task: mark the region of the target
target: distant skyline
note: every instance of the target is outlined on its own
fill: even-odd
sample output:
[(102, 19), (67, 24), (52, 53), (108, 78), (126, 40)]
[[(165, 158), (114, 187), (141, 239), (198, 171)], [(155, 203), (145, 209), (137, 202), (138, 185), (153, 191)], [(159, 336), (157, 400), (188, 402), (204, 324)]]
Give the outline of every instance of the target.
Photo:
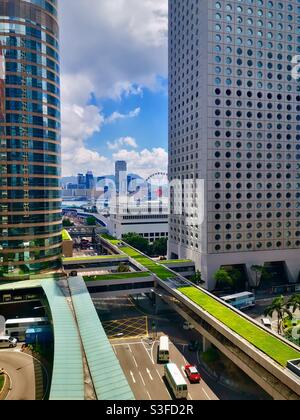
[(113, 0), (89, 0), (88, 6), (86, 0), (61, 0), (60, 11), (61, 29), (62, 81), (62, 150), (63, 176), (71, 176), (91, 169), (97, 176), (110, 174), (116, 160), (126, 160), (128, 164), (128, 171), (147, 176), (156, 171), (167, 171), (168, 118), (167, 113), (168, 98), (167, 93), (167, 56), (168, 4), (167, 0)]

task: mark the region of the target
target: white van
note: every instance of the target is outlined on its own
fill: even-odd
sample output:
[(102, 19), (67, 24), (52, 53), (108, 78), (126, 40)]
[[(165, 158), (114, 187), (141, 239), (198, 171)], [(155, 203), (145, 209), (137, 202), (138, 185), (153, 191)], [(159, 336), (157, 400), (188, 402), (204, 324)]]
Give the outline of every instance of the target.
[(272, 324), (269, 318), (262, 318), (261, 321), (264, 327), (271, 329), (272, 329)]
[(160, 341), (158, 349), (158, 361), (161, 362), (169, 362), (170, 355), (169, 350), (169, 337), (167, 336), (162, 336), (161, 338), (160, 336)]
[(0, 349), (15, 348), (17, 345), (17, 339), (13, 338), (14, 337), (4, 336), (0, 336)]

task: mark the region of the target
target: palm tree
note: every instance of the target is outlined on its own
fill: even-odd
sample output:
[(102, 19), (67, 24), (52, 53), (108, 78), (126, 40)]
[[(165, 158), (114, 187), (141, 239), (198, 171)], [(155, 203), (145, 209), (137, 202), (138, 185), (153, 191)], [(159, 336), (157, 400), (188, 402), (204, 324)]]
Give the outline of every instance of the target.
[(291, 318), (292, 318), (292, 314), (288, 307), (285, 303), (285, 300), (283, 296), (280, 296), (273, 300), (272, 304), (265, 310), (265, 316), (269, 316), (272, 318), (274, 313), (278, 314), (277, 315), (278, 321), (278, 334), (282, 333), (281, 332), (281, 329), (284, 317), (286, 314)]
[(298, 310), (300, 310), (300, 294), (296, 294), (296, 295), (291, 296), (287, 303), (287, 307), (292, 310), (293, 314), (294, 313)]

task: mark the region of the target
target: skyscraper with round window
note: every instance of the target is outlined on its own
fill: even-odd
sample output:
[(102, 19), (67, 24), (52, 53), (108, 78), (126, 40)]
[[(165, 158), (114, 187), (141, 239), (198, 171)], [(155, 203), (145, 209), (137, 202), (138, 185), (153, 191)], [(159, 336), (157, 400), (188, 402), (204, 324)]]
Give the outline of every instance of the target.
[(23, 278), (33, 273), (56, 270), (60, 265), (62, 236), (60, 175), (61, 177), (60, 146), (60, 106), (59, 31), (57, 12), (57, 0), (0, 0), (0, 91), (1, 95), (0, 112), (0, 266), (0, 280), (6, 279)]
[[(238, 267), (251, 285), (261, 287), (255, 266), (265, 267), (278, 285), (298, 281), (300, 265), (300, 82), (292, 79), (293, 57), (300, 53), (300, 2), (295, 0), (169, 0), (169, 84), (170, 88), (169, 137), (169, 172), (171, 180), (181, 180), (184, 185), (182, 193), (182, 213), (174, 212), (174, 196), (171, 208), (169, 242), (170, 257), (190, 258), (194, 259), (209, 289), (215, 288), (214, 273), (221, 267)], [(199, 179), (204, 179), (203, 201), (197, 196), (196, 185)], [(197, 215), (203, 205), (204, 221), (199, 225)]]

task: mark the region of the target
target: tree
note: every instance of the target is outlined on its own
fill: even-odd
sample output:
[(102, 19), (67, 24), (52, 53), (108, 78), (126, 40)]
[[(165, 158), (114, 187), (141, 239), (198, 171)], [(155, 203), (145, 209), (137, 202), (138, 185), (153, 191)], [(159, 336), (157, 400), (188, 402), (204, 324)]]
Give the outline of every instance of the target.
[(228, 272), (223, 268), (221, 268), (215, 273), (214, 278), (215, 279), (217, 283), (217, 287), (222, 288), (232, 288), (234, 284), (234, 281)]
[(131, 233), (123, 235), (123, 240), (129, 245), (135, 248), (143, 253), (148, 254), (149, 250), (149, 245), (148, 240), (140, 236), (139, 234), (135, 233)]
[(202, 275), (200, 271), (199, 270), (192, 276), (191, 281), (197, 285), (201, 285), (206, 283), (205, 282), (202, 278)]
[(160, 238), (154, 242), (151, 248), (151, 252), (152, 256), (163, 256), (167, 255), (167, 251), (168, 241), (166, 238)]
[(272, 304), (268, 307), (266, 308), (265, 312), (265, 316), (269, 316), (272, 318), (274, 313), (278, 314), (277, 315), (277, 322), (278, 334), (280, 334), (284, 317), (287, 315), (291, 318), (292, 318), (292, 314), (285, 303), (285, 300), (283, 296), (280, 296), (273, 300)]
[(74, 225), (74, 223), (68, 218), (64, 218), (63, 221), (63, 227), (73, 227)]
[(118, 273), (126, 273), (130, 272), (130, 268), (128, 264), (126, 263), (120, 263), (118, 267)]
[(257, 265), (253, 265), (251, 268), (251, 269), (255, 274), (255, 279), (254, 288), (257, 289), (259, 288), (261, 281), (262, 277), (266, 277), (264, 278), (269, 279), (271, 278), (271, 274), (267, 271), (266, 267)]
[(96, 224), (96, 219), (94, 217), (90, 216), (91, 217), (87, 217), (86, 221), (86, 225), (89, 226), (95, 226)]
[(296, 294), (292, 296), (291, 296), (288, 301), (286, 305), (288, 309), (289, 308), (294, 313), (298, 310), (300, 310), (300, 294)]

